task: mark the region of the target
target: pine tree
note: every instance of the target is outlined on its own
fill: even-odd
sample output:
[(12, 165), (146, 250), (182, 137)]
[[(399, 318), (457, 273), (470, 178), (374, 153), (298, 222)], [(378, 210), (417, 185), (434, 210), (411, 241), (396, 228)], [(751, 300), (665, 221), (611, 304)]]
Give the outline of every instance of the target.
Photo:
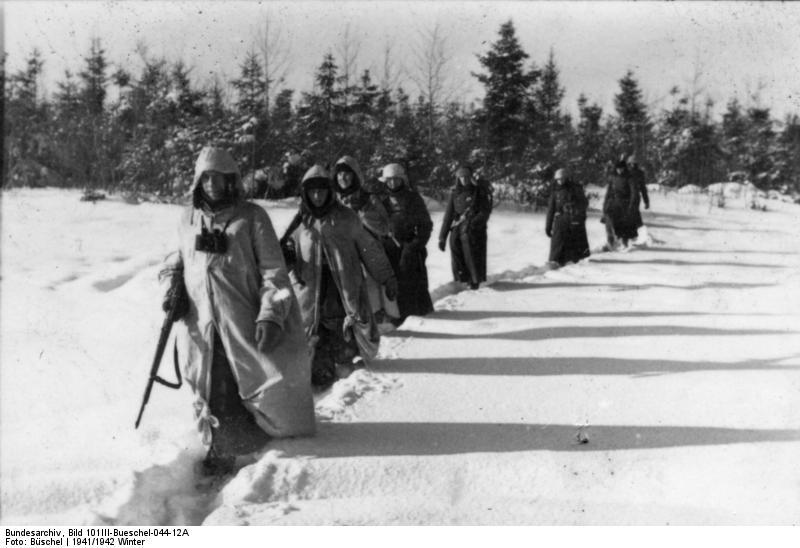
[(559, 70), (555, 62), (554, 53), (551, 48), (547, 63), (541, 72), (538, 84), (534, 89), (530, 100), (529, 113), (533, 130), (534, 160), (554, 164), (563, 165), (566, 160), (563, 154), (557, 158), (555, 154), (557, 146), (567, 137), (561, 133), (568, 127), (561, 111), (561, 105), (565, 92), (559, 81)]
[(350, 147), (350, 154), (356, 154), (361, 161), (372, 156), (381, 137), (382, 127), (381, 118), (377, 110), (377, 105), (381, 92), (373, 81), (369, 70), (364, 70), (353, 93), (354, 98), (350, 110), (346, 136), (346, 142)]
[(565, 94), (565, 90), (560, 84), (559, 76), (560, 72), (555, 62), (554, 53), (551, 48), (547, 63), (541, 72), (541, 77), (539, 83), (534, 92), (534, 97), (538, 119), (542, 121), (547, 128), (557, 128), (562, 122), (561, 103)]
[(640, 159), (645, 157), (652, 127), (648, 116), (647, 108), (642, 99), (642, 93), (632, 71), (628, 70), (624, 77), (619, 80), (620, 92), (615, 95), (614, 101), (617, 117), (615, 125), (616, 133), (615, 154), (635, 152)]
[(240, 77), (232, 81), (231, 83), (237, 91), (238, 97), (236, 104), (239, 113), (246, 116), (261, 118), (264, 113), (266, 86), (263, 76), (263, 71), (260, 59), (255, 52), (250, 52), (240, 66)]
[(128, 94), (128, 107), (120, 112), (117, 121), (125, 130), (128, 135), (128, 143), (119, 165), (123, 187), (134, 192), (151, 192), (164, 193), (176, 191), (173, 171), (178, 163), (175, 158), (175, 131), (178, 124), (178, 113), (175, 102), (171, 98), (173, 85), (167, 61), (161, 58), (149, 58), (143, 55), (144, 64), (139, 77), (130, 87)]
[(108, 63), (105, 56), (105, 51), (102, 47), (100, 39), (92, 37), (89, 54), (84, 60), (86, 64), (86, 68), (78, 74), (83, 84), (82, 89), (84, 103), (89, 114), (95, 116), (102, 115), (107, 91), (106, 87), (108, 79), (106, 73)]
[(53, 157), (59, 173), (69, 181), (75, 180), (82, 176), (84, 169), (82, 156), (83, 152), (82, 140), (76, 138), (81, 132), (81, 127), (86, 118), (83, 111), (82, 93), (79, 84), (70, 71), (65, 71), (63, 80), (57, 82), (54, 97), (54, 115), (53, 122), (54, 128), (53, 137), (57, 144), (53, 149)]
[[(39, 50), (35, 49), (29, 54), (24, 68), (11, 75), (8, 81), (8, 90), (4, 85), (3, 90), (4, 100), (3, 109), (5, 114), (3, 131), (4, 145), (4, 165), (9, 170), (8, 181), (14, 185), (38, 184), (39, 180), (37, 164), (44, 159), (43, 137), (47, 133), (43, 130), (44, 106), (39, 99), (39, 82), (44, 64)], [(2, 63), (5, 67), (5, 55)]]
[(343, 146), (342, 139), (342, 132), (344, 116), (344, 109), (342, 103), (343, 94), (338, 85), (338, 68), (330, 51), (324, 56), (322, 64), (318, 68), (315, 75), (315, 90), (310, 93), (304, 93), (302, 103), (299, 109), (302, 130), (302, 138), (313, 148), (320, 148), (315, 155), (324, 162), (333, 162)]
[(745, 140), (745, 168), (750, 176), (750, 180), (760, 188), (766, 190), (774, 187), (775, 175), (774, 170), (775, 140), (776, 134), (774, 130), (769, 108), (753, 106), (747, 109), (747, 121), (748, 127)]
[(800, 117), (796, 114), (786, 115), (783, 131), (778, 136), (775, 159), (776, 183), (780, 186), (780, 190), (785, 193), (791, 192), (796, 194), (800, 189)]
[(266, 153), (270, 148), (270, 142), (267, 124), (267, 113), (265, 109), (266, 99), (266, 82), (263, 76), (263, 70), (261, 61), (256, 53), (251, 51), (240, 66), (240, 77), (230, 82), (236, 90), (238, 97), (236, 104), (237, 110), (240, 116), (240, 124), (236, 133), (236, 144), (235, 151), (242, 167), (245, 172), (250, 171), (249, 175), (245, 175), (245, 186), (254, 187), (253, 178), (256, 170), (264, 163)]
[[(170, 76), (173, 90), (173, 95), (179, 118), (192, 117), (196, 117), (202, 115), (203, 103), (203, 92), (193, 89), (190, 80), (190, 69), (186, 67), (183, 61), (179, 60), (173, 64)], [(182, 123), (186, 124), (185, 119)]]
[(484, 74), (473, 74), (484, 86), (486, 91), (479, 120), (485, 128), (489, 146), (500, 159), (507, 161), (513, 158), (518, 158), (527, 141), (527, 127), (524, 119), (526, 100), (531, 86), (536, 80), (538, 74), (534, 72), (526, 72), (523, 65), (529, 55), (522, 49), (516, 36), (514, 23), (510, 20), (500, 26), (499, 38), (485, 55), (479, 55), (478, 60), (485, 70)]
[(722, 145), (725, 152), (725, 158), (729, 173), (742, 172), (745, 168), (746, 161), (745, 156), (745, 142), (747, 130), (747, 123), (741, 106), (738, 100), (735, 98), (728, 102), (726, 110), (722, 118)]
[(292, 140), (292, 129), (294, 117), (294, 112), (292, 106), (292, 98), (294, 91), (291, 89), (282, 89), (277, 95), (275, 99), (270, 117), (278, 142), (289, 144)]
[[(5, 125), (6, 115), (6, 89), (5, 66), (7, 54), (3, 53), (0, 57), (0, 120), (3, 120), (2, 135), (5, 144), (7, 137)], [(8, 163), (7, 154), (8, 156), (7, 147), (3, 145), (3, 149), (0, 155), (0, 187), (4, 186), (9, 180), (8, 174), (6, 170)]]
[(602, 182), (607, 152), (604, 147), (606, 141), (601, 122), (603, 109), (595, 103), (590, 106), (585, 95), (581, 94), (578, 99), (579, 117), (577, 128), (577, 155), (579, 159), (575, 168), (575, 178), (579, 181), (586, 183), (592, 182), (597, 183)]
[(685, 93), (681, 95), (679, 88), (675, 87), (669, 92), (675, 102), (672, 108), (664, 111), (661, 115), (656, 130), (656, 141), (660, 144), (656, 167), (658, 179), (663, 183), (672, 186), (681, 186), (687, 184), (705, 186), (724, 176), (724, 161), (717, 130), (710, 116), (710, 108), (713, 104), (707, 103), (706, 113), (700, 113), (693, 103), (694, 97)]
[(215, 77), (211, 83), (211, 84), (206, 87), (205, 98), (206, 99), (205, 110), (209, 119), (215, 121), (219, 120), (225, 116), (225, 94), (219, 79)]
[(16, 103), (30, 112), (35, 112), (39, 98), (39, 81), (43, 68), (44, 64), (41, 53), (38, 48), (34, 48), (26, 61), (26, 68), (17, 72), (10, 77), (9, 82), (11, 90), (11, 97)]

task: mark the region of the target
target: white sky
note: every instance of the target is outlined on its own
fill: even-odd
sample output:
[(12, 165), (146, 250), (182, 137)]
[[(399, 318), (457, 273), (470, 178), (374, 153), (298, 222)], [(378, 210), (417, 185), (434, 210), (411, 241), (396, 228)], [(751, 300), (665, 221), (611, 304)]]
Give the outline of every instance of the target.
[[(181, 58), (194, 68), (194, 77), (202, 82), (212, 71), (232, 77), (253, 42), (256, 27), (269, 17), (273, 28), (281, 28), (290, 47), (292, 64), (285, 84), (298, 92), (311, 88), (313, 72), (329, 49), (335, 51), (347, 26), (360, 42), (359, 69), (372, 67), (375, 77), (380, 71), (385, 43), (394, 42), (396, 63), (413, 67), (410, 49), (418, 30), (440, 22), (453, 54), (450, 69), (455, 81), (460, 79), (463, 99), (481, 98), (483, 89), (468, 72), (481, 70), (475, 55), (486, 51), (504, 20), (513, 19), (522, 47), (540, 67), (553, 47), (567, 93), (564, 106), (572, 111), (581, 91), (608, 111), (613, 109), (613, 95), (618, 89), (618, 81), (629, 67), (634, 70), (648, 101), (658, 106), (669, 106), (666, 96), (673, 85), (689, 88), (696, 66), (702, 70), (701, 86), (718, 104), (718, 111), (734, 94), (745, 104), (761, 82), (760, 104), (772, 106), (774, 115), (800, 111), (800, 5), (795, 3), (707, 2), (478, 2), (433, 0), (413, 2), (335, 2), (331, 1), (259, 2), (100, 1), (66, 2), (4, 2), (7, 71), (18, 70), (33, 47), (40, 47), (46, 58), (46, 88), (51, 91), (65, 69), (80, 70), (91, 36), (100, 36), (112, 64), (137, 68), (139, 60), (134, 47), (140, 39), (150, 46), (150, 52), (174, 60)], [(405, 87), (414, 90), (410, 80)]]

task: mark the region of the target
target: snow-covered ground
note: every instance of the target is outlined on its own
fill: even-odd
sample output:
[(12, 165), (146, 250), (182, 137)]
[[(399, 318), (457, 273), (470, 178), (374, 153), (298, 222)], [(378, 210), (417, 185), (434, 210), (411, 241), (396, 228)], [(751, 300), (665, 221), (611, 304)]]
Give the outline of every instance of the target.
[[(317, 405), (320, 433), (314, 438), (276, 441), (216, 494), (196, 491), (191, 470), (203, 453), (194, 431), (188, 388), (177, 392), (156, 386), (139, 431), (133, 428), (161, 321), (157, 266), (171, 247), (180, 208), (171, 205), (80, 202), (77, 191), (21, 189), (2, 193), (2, 279), (0, 287), (0, 520), (5, 525), (48, 524), (798, 524), (800, 520), (800, 331), (797, 320), (800, 301), (800, 206), (769, 201), (767, 212), (709, 208), (707, 196), (653, 194), (643, 244), (628, 252), (595, 253), (590, 260), (557, 270), (544, 269), (548, 246), (542, 213), (495, 211), (489, 225), (489, 283), (476, 292), (460, 292), (450, 282), (449, 254), (439, 252), (432, 237), (428, 265), (436, 312), (425, 318), (412, 318), (384, 340), (375, 366), (340, 382)], [(293, 203), (265, 204), (280, 234), (295, 212)], [(603, 244), (604, 233), (595, 211), (587, 223), (593, 249)], [(433, 211), (436, 231), (443, 213)]]

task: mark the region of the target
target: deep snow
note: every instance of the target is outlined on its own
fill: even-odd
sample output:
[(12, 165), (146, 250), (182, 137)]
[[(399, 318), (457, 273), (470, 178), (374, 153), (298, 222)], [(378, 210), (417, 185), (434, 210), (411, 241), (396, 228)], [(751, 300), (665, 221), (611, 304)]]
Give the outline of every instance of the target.
[[(413, 317), (382, 341), (380, 357), (371, 370), (356, 372), (316, 404), (320, 431), (316, 438), (275, 441), (216, 495), (195, 490), (190, 467), (203, 454), (193, 429), (189, 393), (156, 386), (139, 431), (132, 429), (161, 321), (156, 273), (161, 259), (171, 249), (179, 208), (168, 204), (80, 203), (77, 191), (20, 189), (2, 193), (2, 274), (0, 308), (0, 477), (2, 524), (665, 524), (797, 524), (800, 513), (800, 379), (798, 206), (769, 201), (767, 212), (748, 211), (731, 202), (726, 209), (709, 208), (707, 196), (654, 194), (642, 244), (629, 252), (597, 253), (589, 260), (557, 270), (546, 270), (547, 244), (542, 213), (495, 211), (489, 225), (489, 283), (476, 292), (460, 292), (450, 281), (449, 256), (430, 241), (428, 267), (437, 312), (425, 318)], [(295, 212), (294, 203), (265, 204), (279, 234)], [(603, 244), (604, 230), (594, 213), (587, 224), (593, 248)], [(432, 213), (438, 232), (441, 207)]]

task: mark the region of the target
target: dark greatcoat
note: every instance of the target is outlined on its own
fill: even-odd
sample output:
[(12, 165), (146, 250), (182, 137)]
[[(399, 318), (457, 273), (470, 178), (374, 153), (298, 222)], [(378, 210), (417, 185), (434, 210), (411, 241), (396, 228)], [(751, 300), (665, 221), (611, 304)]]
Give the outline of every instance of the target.
[(611, 222), (615, 236), (624, 239), (635, 239), (638, 235), (638, 224), (640, 217), (638, 210), (639, 192), (635, 182), (626, 168), (622, 173), (613, 172), (609, 177), (603, 207), (604, 219), (606, 223)]
[(486, 281), (487, 227), (487, 223), (492, 210), (492, 195), (489, 183), (479, 178), (474, 184), (466, 185), (456, 184), (452, 189), (445, 212), (439, 236), (440, 243), (449, 236), (452, 272), (454, 281), (475, 284)]
[[(642, 201), (648, 209), (649, 207), (649, 198), (645, 181), (644, 171), (639, 166), (634, 164), (630, 171), (631, 176), (639, 192)], [(637, 218), (637, 228), (643, 226), (643, 222), (639, 208), (639, 203), (637, 202), (636, 214)]]
[(585, 225), (588, 201), (581, 186), (570, 180), (566, 180), (562, 186), (552, 185), (546, 221), (546, 232), (551, 239), (549, 261), (556, 262), (562, 266), (569, 262), (576, 262), (590, 255), (588, 240)]
[(383, 204), (389, 216), (389, 237), (385, 242), (385, 249), (396, 274), (398, 282), (398, 305), (401, 321), (410, 315), (425, 315), (433, 311), (433, 305), (428, 290), (428, 277), (425, 263), (427, 256), (426, 246), (432, 231), (432, 221), (426, 206), (420, 194), (410, 188), (407, 182), (397, 190), (388, 192), (384, 199)]

